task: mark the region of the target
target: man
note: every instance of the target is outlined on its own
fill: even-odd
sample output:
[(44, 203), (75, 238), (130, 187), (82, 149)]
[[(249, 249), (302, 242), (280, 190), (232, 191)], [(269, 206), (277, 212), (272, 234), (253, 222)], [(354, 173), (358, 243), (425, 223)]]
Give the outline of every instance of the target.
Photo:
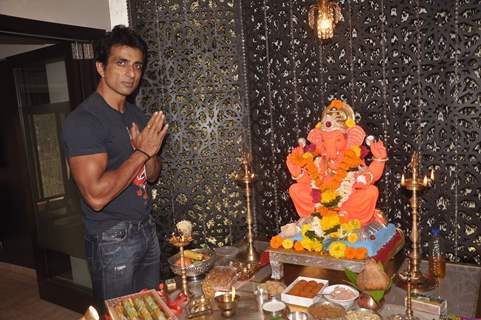
[(81, 205), (86, 232), (85, 241), (87, 258), (92, 280), (94, 296), (99, 307), (103, 308), (103, 300), (132, 293), (145, 288), (154, 288), (159, 282), (159, 263), (160, 251), (154, 223), (150, 217), (151, 201), (146, 182), (153, 182), (159, 177), (160, 165), (157, 155), (167, 131), (168, 126), (162, 112), (157, 112), (147, 121), (144, 115), (135, 105), (129, 103), (125, 100), (138, 86), (142, 75), (147, 49), (146, 43), (128, 27), (117, 26), (101, 40), (95, 48), (96, 58), (96, 68), (101, 78), (96, 91), (68, 116), (64, 124), (63, 136), (66, 155), (72, 175), (82, 195)]

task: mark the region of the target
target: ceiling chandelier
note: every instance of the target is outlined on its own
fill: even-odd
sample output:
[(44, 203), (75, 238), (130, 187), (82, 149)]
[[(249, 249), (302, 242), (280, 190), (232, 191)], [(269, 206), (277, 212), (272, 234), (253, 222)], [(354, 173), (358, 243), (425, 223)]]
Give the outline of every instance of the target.
[(341, 12), (341, 8), (337, 1), (329, 0), (320, 0), (318, 4), (311, 5), (308, 12), (308, 21), (310, 28), (316, 31), (318, 37), (323, 40), (332, 38), (334, 33), (334, 29), (337, 23), (344, 20)]

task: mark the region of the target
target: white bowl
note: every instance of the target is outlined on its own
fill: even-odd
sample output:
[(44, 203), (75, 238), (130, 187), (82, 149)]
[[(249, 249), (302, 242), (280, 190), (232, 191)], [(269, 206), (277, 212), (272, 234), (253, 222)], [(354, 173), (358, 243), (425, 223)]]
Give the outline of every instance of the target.
[[(331, 302), (338, 304), (342, 306), (346, 309), (350, 308), (353, 304), (355, 300), (359, 297), (359, 291), (354, 288), (350, 286), (341, 284), (336, 284), (338, 285), (332, 285), (325, 288), (322, 292), (322, 295), (323, 293), (325, 299)], [(339, 299), (331, 295), (337, 288), (342, 288), (350, 291), (354, 294), (353, 295), (350, 299)]]

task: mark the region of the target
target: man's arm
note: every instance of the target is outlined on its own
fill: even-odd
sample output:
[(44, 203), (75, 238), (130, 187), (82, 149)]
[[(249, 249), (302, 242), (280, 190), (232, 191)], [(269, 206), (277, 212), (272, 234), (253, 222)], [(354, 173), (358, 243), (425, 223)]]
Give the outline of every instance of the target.
[(134, 124), (131, 130), (132, 140), (134, 147), (140, 151), (132, 153), (128, 159), (118, 168), (114, 170), (107, 171), (108, 158), (107, 153), (100, 153), (88, 155), (75, 156), (69, 158), (69, 163), (72, 174), (84, 199), (94, 210), (99, 211), (123, 191), (133, 180), (141, 167), (148, 162), (153, 162), (147, 166), (155, 166), (153, 173), (160, 171), (160, 163), (156, 163), (156, 156), (148, 161), (147, 160), (158, 153), (160, 147), (167, 132), (168, 127), (165, 123), (165, 117), (162, 112), (156, 112), (149, 120), (145, 128), (140, 133), (136, 124)]
[(158, 179), (160, 172), (160, 170), (161, 166), (159, 157), (156, 155), (147, 161), (145, 166), (146, 168), (147, 181), (151, 183), (153, 183)]
[(70, 170), (83, 197), (90, 207), (96, 211), (100, 211), (111, 201), (121, 193), (132, 181), (147, 159), (146, 155), (139, 152), (134, 152), (119, 168), (110, 171), (106, 171), (108, 157), (106, 153), (77, 156), (69, 158)]

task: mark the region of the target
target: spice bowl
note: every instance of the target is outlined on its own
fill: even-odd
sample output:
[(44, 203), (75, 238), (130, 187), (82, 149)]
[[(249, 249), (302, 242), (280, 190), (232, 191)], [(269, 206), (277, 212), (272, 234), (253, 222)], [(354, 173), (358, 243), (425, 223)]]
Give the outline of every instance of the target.
[(262, 307), (263, 317), (264, 320), (283, 319), (285, 319), (288, 310), (287, 306), (284, 302), (280, 301), (274, 297), (272, 299), (264, 303)]
[(233, 295), (229, 293), (219, 295), (214, 298), (220, 310), (222, 315), (227, 318), (231, 317), (235, 314), (237, 307), (238, 302), (239, 300), (239, 296), (237, 295)]
[(332, 285), (325, 288), (322, 292), (325, 299), (336, 304), (340, 305), (346, 309), (348, 309), (353, 306), (354, 302), (359, 296), (359, 291), (354, 288), (350, 286), (341, 284)]

